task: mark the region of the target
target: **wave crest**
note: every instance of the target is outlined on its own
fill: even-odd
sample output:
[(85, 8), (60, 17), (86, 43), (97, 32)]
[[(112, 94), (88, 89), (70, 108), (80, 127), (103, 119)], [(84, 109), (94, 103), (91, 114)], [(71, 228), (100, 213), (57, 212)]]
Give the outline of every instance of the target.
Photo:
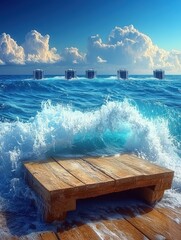
[(149, 119), (142, 115), (137, 107), (126, 100), (122, 102), (108, 102), (97, 110), (84, 112), (72, 109), (70, 106), (58, 104), (53, 106), (50, 101), (42, 103), (42, 109), (36, 116), (26, 123), (19, 121), (12, 123), (0, 123), (1, 133), (0, 142), (1, 140), (1, 151), (3, 154), (3, 158), (8, 158), (13, 161), (19, 158), (23, 159), (44, 157), (50, 154), (62, 154), (66, 153), (81, 154), (86, 154), (84, 150), (85, 147), (88, 154), (98, 154), (103, 153), (107, 154), (121, 152), (130, 152), (138, 154), (155, 161), (169, 162), (170, 154), (176, 158), (176, 149), (173, 143), (173, 139), (169, 131), (168, 120), (158, 117), (153, 119)]

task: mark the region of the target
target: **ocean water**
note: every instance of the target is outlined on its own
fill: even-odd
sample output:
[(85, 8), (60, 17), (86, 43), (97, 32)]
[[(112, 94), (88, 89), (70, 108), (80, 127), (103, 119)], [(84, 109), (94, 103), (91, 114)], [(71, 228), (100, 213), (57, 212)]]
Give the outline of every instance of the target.
[(33, 202), (37, 201), (36, 197), (24, 181), (24, 175), (23, 162), (29, 160), (38, 160), (53, 156), (69, 157), (76, 156), (96, 156), (115, 155), (123, 153), (133, 154), (152, 162), (169, 168), (175, 171), (172, 189), (167, 191), (160, 204), (174, 207), (181, 207), (181, 75), (168, 76), (163, 80), (156, 79), (151, 76), (130, 76), (128, 80), (117, 80), (116, 76), (102, 76), (89, 80), (83, 77), (78, 77), (77, 79), (67, 80), (62, 76), (48, 76), (42, 80), (33, 80), (31, 76), (0, 76), (0, 203), (0, 213), (10, 217), (6, 224), (0, 223), (0, 237), (4, 238), (13, 234), (21, 235), (30, 234), (34, 231), (53, 228), (53, 225), (47, 225), (42, 221), (39, 210)]

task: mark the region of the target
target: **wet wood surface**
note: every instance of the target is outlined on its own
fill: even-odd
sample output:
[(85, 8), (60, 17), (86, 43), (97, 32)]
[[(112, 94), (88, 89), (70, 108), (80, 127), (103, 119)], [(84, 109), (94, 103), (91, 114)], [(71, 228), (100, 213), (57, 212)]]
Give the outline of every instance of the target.
[[(147, 205), (139, 205), (116, 208), (106, 212), (106, 214), (102, 213), (102, 215), (98, 219), (96, 215), (85, 222), (77, 221), (75, 219), (71, 222), (64, 222), (64, 227), (62, 224), (62, 228), (58, 230), (57, 235), (58, 239), (65, 240), (71, 240), (100, 239), (111, 240), (128, 239), (132, 239), (137, 240), (144, 239), (158, 240), (156, 239), (180, 240), (181, 232), (181, 219), (178, 215), (181, 213), (181, 209), (177, 209), (177, 214), (171, 209), (166, 208), (166, 215), (165, 212), (165, 208), (153, 208)], [(173, 219), (173, 214), (175, 216)]]
[(120, 196), (107, 195), (106, 198), (102, 197), (91, 199), (82, 200), (78, 202), (77, 211), (68, 214), (67, 218), (56, 226), (58, 227), (54, 232), (50, 231), (42, 232), (32, 235), (35, 237), (25, 236), (16, 237), (16, 236), (1, 238), (4, 240), (13, 240), (19, 239), (24, 240), (28, 239), (45, 240), (118, 240), (122, 239), (133, 240), (144, 240), (148, 239), (153, 240), (163, 239), (172, 240), (180, 240), (181, 232), (181, 208), (170, 208), (165, 206), (161, 203), (156, 205), (154, 208), (146, 204), (142, 201), (136, 198), (128, 197), (126, 193), (121, 193), (122, 201), (119, 201)]
[(76, 209), (76, 201), (79, 199), (94, 197), (110, 193), (123, 191), (131, 189), (138, 189), (137, 195), (138, 194), (151, 204), (155, 203), (161, 199), (165, 190), (171, 188), (173, 176), (173, 171), (156, 165), (134, 156), (125, 154), (125, 155), (100, 158), (87, 158), (67, 159), (51, 158), (45, 161), (33, 162), (35, 161), (29, 162), (24, 164), (26, 172), (26, 178), (28, 183), (42, 199), (44, 206), (44, 217), (45, 221), (50, 222), (56, 220), (60, 220), (65, 218), (67, 213), (68, 212)]

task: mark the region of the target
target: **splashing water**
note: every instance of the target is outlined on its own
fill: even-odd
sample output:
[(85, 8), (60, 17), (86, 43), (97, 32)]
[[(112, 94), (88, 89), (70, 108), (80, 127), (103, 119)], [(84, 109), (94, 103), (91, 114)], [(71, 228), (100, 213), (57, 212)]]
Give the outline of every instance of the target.
[[(38, 210), (31, 203), (37, 199), (27, 186), (24, 180), (24, 176), (22, 164), (27, 160), (38, 160), (47, 158), (50, 156), (63, 156), (67, 157), (84, 156), (88, 155), (93, 156), (112, 155), (124, 153), (134, 154), (155, 163), (169, 168), (175, 171), (174, 180), (172, 189), (165, 194), (162, 204), (166, 204), (170, 203), (174, 206), (179, 207), (181, 203), (181, 148), (180, 143), (181, 115), (179, 109), (169, 107), (170, 99), (165, 106), (158, 97), (157, 101), (153, 102), (152, 98), (144, 100), (139, 98), (135, 94), (135, 99), (128, 98), (128, 89), (125, 91), (125, 84), (132, 86), (135, 82), (125, 83), (126, 81), (118, 82), (110, 77), (109, 82), (102, 87), (102, 83), (98, 80), (94, 83), (87, 81), (81, 84), (82, 79), (70, 84), (67, 88), (59, 82), (51, 86), (47, 79), (44, 83), (32, 81), (23, 83), (23, 88), (34, 93), (29, 99), (33, 96), (38, 103), (41, 102), (41, 108), (33, 107), (31, 117), (23, 119), (22, 117), (11, 120), (11, 114), (9, 120), (3, 117), (0, 123), (0, 172), (1, 176), (0, 189), (0, 210), (18, 213), (20, 222), (26, 220), (27, 223), (22, 231), (26, 232), (31, 231), (30, 222), (40, 229), (45, 227), (45, 225), (41, 225), (37, 213)], [(57, 94), (53, 100), (44, 101), (50, 94), (50, 87), (55, 88), (53, 91)], [(82, 95), (80, 84), (88, 85), (90, 87), (84, 95)], [(24, 105), (25, 114), (29, 115), (29, 111), (32, 105), (31, 99), (28, 106)], [(37, 98), (35, 98), (35, 89), (34, 84), (39, 84), (40, 92)], [(124, 98), (120, 98), (120, 83), (125, 92)], [(76, 97), (68, 90), (73, 84)], [(147, 91), (148, 83), (144, 83), (145, 91)], [(102, 96), (97, 89), (101, 87), (101, 93), (106, 93)], [(43, 93), (48, 92), (48, 93), (43, 101)], [(4, 103), (1, 108), (4, 110), (6, 103)], [(58, 81), (56, 78), (50, 81)], [(134, 88), (138, 88), (139, 82)], [(61, 95), (61, 101), (59, 101), (59, 95)], [(48, 86), (48, 90), (43, 89)], [(154, 84), (154, 92), (156, 88)], [(65, 87), (67, 91), (65, 95)], [(69, 101), (65, 101), (68, 97)], [(92, 84), (95, 84), (94, 89)], [(30, 90), (28, 84), (31, 86)]]
[[(124, 152), (133, 153), (167, 167), (174, 169), (179, 174), (180, 168), (177, 167), (179, 161), (178, 150), (174, 144), (174, 140), (169, 130), (168, 124), (168, 120), (160, 117), (152, 119), (145, 118), (134, 105), (133, 105), (126, 100), (122, 102), (108, 102), (99, 109), (94, 111), (85, 112), (74, 110), (69, 106), (58, 105), (52, 105), (50, 101), (46, 102), (42, 104), (42, 110), (33, 118), (28, 122), (17, 121), (15, 122), (4, 122), (0, 124), (1, 134), (0, 140), (1, 144), (2, 160), (4, 166), (10, 172), (19, 169), (23, 160), (32, 159), (42, 159), (51, 155), (65, 155), (69, 154), (76, 155), (91, 155), (114, 154)], [(2, 171), (6, 174), (8, 171)]]

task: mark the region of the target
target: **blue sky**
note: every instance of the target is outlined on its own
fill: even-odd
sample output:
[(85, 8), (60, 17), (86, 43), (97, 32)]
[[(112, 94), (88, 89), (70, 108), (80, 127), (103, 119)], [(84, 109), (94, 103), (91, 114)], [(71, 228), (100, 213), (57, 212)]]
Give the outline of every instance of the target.
[[(26, 65), (35, 63), (39, 63), (38, 56), (36, 59), (32, 57), (33, 52), (32, 47), (25, 45), (25, 36), (33, 30), (37, 32), (30, 35), (39, 33), (44, 37), (49, 34), (48, 45), (49, 49), (56, 48), (56, 52), (61, 57), (54, 56), (52, 60), (46, 63), (61, 62), (61, 66), (68, 67), (70, 58), (66, 54), (71, 55), (72, 64), (76, 62), (77, 66), (82, 66), (83, 61), (88, 53), (88, 37), (98, 34), (101, 39), (102, 43), (108, 44), (108, 38), (116, 26), (123, 28), (126, 26), (134, 25), (134, 29), (128, 29), (128, 31), (138, 31), (137, 35), (144, 34), (150, 38), (154, 46), (169, 52), (173, 49), (177, 51), (175, 62), (181, 61), (180, 53), (181, 49), (181, 1), (179, 0), (84, 0), (5, 0), (1, 0), (0, 13), (0, 34), (5, 33), (9, 35), (16, 42), (18, 46), (24, 49), (20, 60), (10, 60), (12, 53), (4, 53), (3, 40), (9, 45), (6, 35), (0, 43), (0, 55), (1, 69), (5, 69), (11, 65), (17, 65), (22, 61)], [(113, 54), (108, 54), (109, 43), (106, 49), (103, 45), (98, 49), (92, 46), (89, 50), (94, 51), (94, 58), (103, 65), (97, 67), (104, 70), (105, 64), (109, 64), (109, 67), (119, 65), (119, 61), (115, 62), (111, 57), (117, 57)], [(165, 58), (164, 66), (170, 71), (168, 62), (172, 60), (173, 65), (173, 54), (168, 56), (166, 53), (158, 52), (154, 55), (163, 54)], [(150, 65), (152, 60), (149, 61), (148, 71), (152, 68), (160, 66), (157, 62)], [(148, 46), (146, 52), (140, 52), (144, 58), (151, 54)], [(79, 52), (84, 58), (79, 57), (74, 62), (73, 55), (77, 56)], [(133, 67), (133, 62), (138, 61), (138, 55), (135, 61), (129, 62), (128, 67)], [(130, 41), (137, 41), (138, 37), (135, 39), (130, 38)], [(31, 59), (31, 61), (26, 59), (28, 54)], [(63, 64), (59, 59), (66, 59)], [(65, 54), (64, 48), (69, 48)], [(117, 49), (122, 53), (123, 49)], [(125, 41), (122, 47), (126, 46)], [(78, 50), (69, 49), (72, 47)], [(16, 66), (11, 66), (14, 70)], [(89, 65), (86, 58), (86, 64)], [(97, 65), (95, 60), (94, 66)], [(13, 52), (15, 58), (16, 53)], [(177, 72), (177, 68), (173, 71)], [(37, 55), (39, 50), (37, 49)]]

